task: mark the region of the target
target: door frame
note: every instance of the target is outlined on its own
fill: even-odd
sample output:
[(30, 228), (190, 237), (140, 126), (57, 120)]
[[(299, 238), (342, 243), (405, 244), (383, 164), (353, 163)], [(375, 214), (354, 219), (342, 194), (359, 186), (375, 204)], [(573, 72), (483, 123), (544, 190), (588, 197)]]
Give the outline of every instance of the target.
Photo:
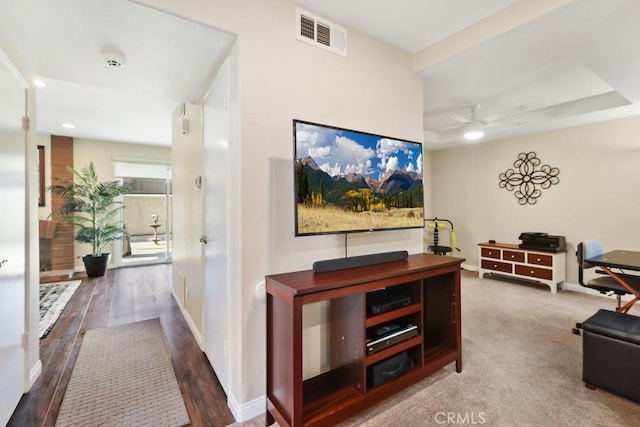
[[(32, 177), (37, 171), (37, 146), (33, 143), (35, 133), (30, 132), (28, 119), (35, 110), (29, 101), (32, 96), (29, 84), (4, 50), (0, 45), (0, 64), (16, 82), (16, 91), (22, 91), (22, 100), (20, 106), (20, 117), (15, 118), (22, 121), (20, 141), (16, 141), (16, 147), (20, 144), (20, 157), (24, 162), (21, 171), (24, 175), (18, 187), (22, 186), (21, 194), (24, 202), (17, 216), (22, 224), (22, 232), (17, 240), (22, 240), (19, 245), (17, 265), (14, 272), (11, 265), (4, 266), (3, 276), (7, 268), (12, 270), (7, 276), (8, 280), (15, 281), (14, 285), (21, 287), (23, 292), (17, 296), (19, 307), (11, 305), (21, 318), (14, 319), (18, 324), (18, 337), (11, 336), (9, 341), (16, 340), (14, 344), (7, 347), (14, 355), (7, 353), (9, 357), (21, 360), (20, 366), (10, 365), (16, 373), (16, 382), (10, 387), (16, 387), (18, 391), (13, 396), (4, 395), (9, 389), (3, 391), (2, 399), (10, 406), (2, 408), (12, 411), (7, 414), (0, 414), (1, 419), (12, 414), (24, 391), (28, 391), (35, 379), (32, 375), (38, 376), (41, 370), (39, 358), (38, 325), (33, 321), (39, 317), (33, 315), (34, 303), (37, 313), (39, 280), (38, 267), (39, 250), (33, 241), (37, 241), (37, 216), (36, 181)], [(37, 359), (32, 370), (30, 362), (34, 354)], [(0, 257), (8, 255), (0, 253)], [(34, 262), (36, 275), (34, 275)]]
[[(161, 261), (145, 261), (134, 263), (130, 263), (124, 264), (123, 259), (122, 244), (114, 244), (113, 249), (113, 253), (114, 257), (113, 262), (114, 267), (147, 265), (159, 263), (172, 262), (172, 252), (169, 250), (172, 243), (169, 238), (173, 236), (172, 231), (173, 227), (172, 220), (172, 202), (170, 196), (171, 185), (172, 165), (170, 161), (142, 159), (120, 158), (113, 158), (114, 168), (114, 175), (115, 179), (122, 180), (123, 177), (116, 172), (116, 163), (120, 163), (147, 164), (167, 167), (167, 176), (158, 178), (150, 177), (153, 179), (163, 179), (165, 182), (165, 219), (166, 217), (165, 231), (167, 242), (166, 248), (164, 253), (165, 259)], [(119, 220), (124, 222), (124, 210), (120, 210), (119, 215)], [(124, 194), (118, 198), (119, 203), (124, 203)], [(127, 176), (123, 178), (137, 178), (134, 176)], [(139, 178), (151, 178), (147, 176), (142, 176)]]
[[(229, 57), (227, 58), (216, 73), (208, 89), (201, 99), (203, 123), (202, 150), (203, 189), (202, 194), (202, 229), (208, 243), (202, 245), (202, 263), (205, 303), (203, 312), (204, 318), (203, 339), (204, 349), (224, 391), (229, 395), (230, 389), (230, 368), (229, 351), (230, 321), (229, 308), (229, 231), (226, 230), (230, 213), (229, 189), (231, 164), (228, 143), (231, 137), (230, 111), (229, 107), (231, 70)], [(207, 207), (211, 207), (210, 192), (214, 183), (220, 191), (216, 200), (220, 200), (218, 212), (209, 212)], [(220, 117), (212, 118), (207, 115), (209, 108), (219, 110)], [(207, 119), (216, 120), (215, 124)], [(208, 155), (215, 151), (215, 156)], [(224, 230), (216, 231), (222, 226)]]

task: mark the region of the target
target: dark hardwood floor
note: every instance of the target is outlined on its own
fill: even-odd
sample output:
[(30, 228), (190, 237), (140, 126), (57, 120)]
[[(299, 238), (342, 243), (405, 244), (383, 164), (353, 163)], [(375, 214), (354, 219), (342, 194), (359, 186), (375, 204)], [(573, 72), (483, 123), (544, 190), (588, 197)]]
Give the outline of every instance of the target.
[(171, 264), (161, 264), (149, 266), (122, 268), (108, 271), (103, 278), (84, 279), (48, 336), (40, 341), (40, 355), (43, 367), (43, 371), (30, 391), (24, 395), (7, 426), (54, 426), (85, 331), (159, 317), (166, 336), (175, 372), (191, 422), (190, 426), (225, 426), (235, 421), (226, 404), (226, 396), (204, 353), (200, 349), (171, 293)]

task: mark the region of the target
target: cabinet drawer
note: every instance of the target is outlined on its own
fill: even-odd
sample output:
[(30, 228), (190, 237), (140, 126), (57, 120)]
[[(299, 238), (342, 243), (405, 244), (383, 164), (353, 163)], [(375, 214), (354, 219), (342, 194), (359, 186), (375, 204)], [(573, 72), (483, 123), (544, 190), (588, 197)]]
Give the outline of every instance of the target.
[(493, 270), (501, 272), (510, 273), (512, 273), (512, 265), (508, 263), (500, 262), (489, 260), (482, 260), (481, 264), (483, 269)]
[(515, 265), (515, 273), (519, 275), (537, 278), (547, 280), (552, 280), (552, 270), (547, 269), (543, 268), (534, 267), (521, 265)]
[(503, 259), (509, 261), (524, 262), (525, 258), (525, 254), (524, 252), (520, 252), (504, 250), (503, 253)]
[(527, 253), (527, 261), (529, 264), (533, 264), (545, 266), (549, 266), (549, 267), (553, 266), (553, 257), (548, 255), (544, 255), (531, 253)]
[(501, 252), (499, 249), (489, 248), (481, 248), (481, 256), (485, 258), (489, 258), (500, 259), (501, 257)]

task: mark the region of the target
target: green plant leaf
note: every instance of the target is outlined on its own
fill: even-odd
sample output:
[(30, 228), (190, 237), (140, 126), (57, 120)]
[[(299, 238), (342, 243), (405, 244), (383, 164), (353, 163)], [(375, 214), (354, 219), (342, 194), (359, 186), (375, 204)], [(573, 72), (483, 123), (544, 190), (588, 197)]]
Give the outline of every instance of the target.
[(74, 224), (75, 230), (75, 240), (82, 243), (88, 243), (92, 245), (92, 256), (100, 256), (107, 243), (121, 239), (124, 233), (124, 224), (115, 218), (124, 205), (116, 199), (130, 191), (129, 186), (116, 180), (100, 182), (97, 176), (93, 161), (79, 169), (68, 168), (74, 178), (73, 180), (61, 177), (54, 178), (57, 183), (48, 187), (49, 191), (61, 197), (64, 201), (61, 207), (52, 212), (51, 216), (59, 215), (62, 220)]

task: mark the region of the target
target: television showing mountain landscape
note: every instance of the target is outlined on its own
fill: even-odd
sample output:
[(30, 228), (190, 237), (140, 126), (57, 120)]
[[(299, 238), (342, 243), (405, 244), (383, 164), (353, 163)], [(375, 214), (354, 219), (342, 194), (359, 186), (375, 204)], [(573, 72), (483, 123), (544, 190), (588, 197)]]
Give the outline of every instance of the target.
[(294, 177), (294, 186), (296, 205), (296, 236), (320, 234), (356, 232), (423, 227), (424, 206), (422, 144), (368, 133), (344, 129), (302, 121), (294, 119), (293, 126), (295, 154)]

